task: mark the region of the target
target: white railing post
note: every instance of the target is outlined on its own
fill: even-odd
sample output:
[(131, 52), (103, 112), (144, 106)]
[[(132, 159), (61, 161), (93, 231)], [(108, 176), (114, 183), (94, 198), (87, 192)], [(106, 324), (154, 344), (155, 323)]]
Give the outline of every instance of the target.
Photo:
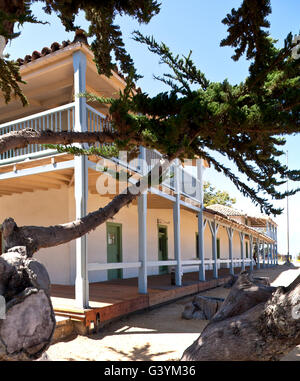
[[(147, 189), (138, 198), (138, 231), (139, 253), (139, 260), (141, 263), (141, 267), (139, 268), (138, 279), (138, 285), (139, 293), (143, 294), (147, 294)], [(143, 175), (146, 175), (147, 171), (146, 161), (146, 151), (144, 147), (140, 147), (140, 164), (141, 170)]]
[(260, 241), (258, 237), (256, 241), (257, 243), (257, 269), (260, 269)]
[(228, 235), (229, 251), (230, 269), (230, 274), (233, 275), (234, 275), (234, 271), (233, 254), (233, 247), (232, 243), (234, 231), (233, 228), (229, 227), (231, 228), (226, 227), (227, 235)]
[(277, 225), (275, 228), (275, 253), (276, 261), (276, 265), (278, 265), (278, 254), (277, 239)]
[(182, 286), (182, 276), (181, 253), (181, 241), (180, 218), (180, 210), (181, 188), (181, 182), (182, 180), (180, 174), (181, 174), (179, 164), (179, 159), (176, 159), (174, 170), (175, 171), (174, 175), (175, 197), (175, 201), (173, 207), (173, 212), (174, 234), (174, 249), (175, 259), (177, 263), (175, 275), (176, 285), (178, 286)]
[(244, 253), (245, 249), (244, 244), (245, 246), (245, 234), (243, 232), (239, 232), (241, 248), (241, 255), (242, 265), (241, 267), (243, 272), (245, 269), (245, 257)]
[(265, 241), (262, 241), (262, 247), (263, 259), (263, 263), (262, 267), (264, 268), (266, 267), (265, 254)]
[(197, 172), (196, 193), (196, 197), (200, 202), (200, 211), (198, 214), (198, 248), (199, 258), (201, 261), (199, 268), (199, 281), (205, 281), (205, 266), (204, 243), (204, 234), (206, 223), (206, 219), (204, 222), (203, 215), (203, 208), (204, 210), (203, 199), (203, 159), (197, 159), (196, 164), (197, 162)]
[(250, 271), (253, 271), (253, 239), (252, 235), (249, 235), (249, 252), (250, 256), (249, 254), (250, 258)]
[(208, 221), (212, 237), (212, 248), (213, 262), (214, 260), (213, 267), (213, 278), (216, 279), (218, 278), (218, 270), (217, 251), (217, 234), (219, 227), (219, 225), (214, 221)]
[[(75, 131), (82, 132), (87, 130), (86, 121), (86, 99), (77, 97), (77, 94), (85, 92), (86, 86), (85, 82), (86, 74), (86, 57), (82, 52), (78, 51), (73, 54), (74, 80), (75, 106)], [(87, 236), (86, 235), (76, 240), (76, 270), (75, 293), (76, 304), (82, 308), (87, 308), (89, 304), (88, 262)], [(88, 184), (88, 177), (87, 156), (75, 156), (74, 160), (75, 164), (74, 173), (74, 180), (76, 207), (76, 219), (80, 219), (87, 215)]]

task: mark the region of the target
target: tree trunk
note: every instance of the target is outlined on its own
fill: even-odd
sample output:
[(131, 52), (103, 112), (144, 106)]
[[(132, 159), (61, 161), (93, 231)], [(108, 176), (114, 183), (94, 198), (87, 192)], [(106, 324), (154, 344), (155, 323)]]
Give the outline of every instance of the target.
[(49, 347), (54, 332), (56, 321), (50, 298), (50, 282), (48, 274), (44, 266), (34, 259), (28, 258), (25, 247), (15, 247), (0, 257), (0, 293), (2, 297), (0, 301), (3, 305), (3, 296), (5, 299), (5, 315), (0, 315), (0, 361), (15, 360), (31, 360), (39, 358)]
[(229, 294), (221, 308), (212, 319), (195, 342), (184, 351), (181, 361), (265, 361), (278, 360), (287, 354), (296, 346), (300, 344), (300, 276), (288, 287), (271, 287), (254, 280), (248, 272), (243, 272)]

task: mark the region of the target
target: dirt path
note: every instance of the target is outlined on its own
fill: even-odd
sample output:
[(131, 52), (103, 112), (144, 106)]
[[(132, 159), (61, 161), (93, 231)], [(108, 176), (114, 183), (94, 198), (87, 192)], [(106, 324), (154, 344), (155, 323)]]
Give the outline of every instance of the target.
[[(134, 361), (179, 360), (183, 352), (199, 335), (206, 325), (208, 321), (184, 320), (180, 317), (185, 306), (194, 297), (187, 297), (180, 300), (153, 310), (129, 316), (104, 328), (102, 332), (88, 337), (78, 336), (74, 339), (67, 342), (62, 342), (52, 345), (47, 352), (51, 360), (62, 360), (75, 361), (79, 360), (114, 361), (123, 361), (130, 360)], [(261, 276), (269, 276), (273, 286), (281, 285), (285, 286), (291, 283), (300, 273), (300, 269), (292, 270), (284, 266), (280, 266), (276, 268), (256, 270), (254, 275)], [(230, 290), (219, 287), (200, 294), (218, 297), (226, 297)], [(300, 345), (295, 350), (282, 360), (295, 360), (300, 361)]]

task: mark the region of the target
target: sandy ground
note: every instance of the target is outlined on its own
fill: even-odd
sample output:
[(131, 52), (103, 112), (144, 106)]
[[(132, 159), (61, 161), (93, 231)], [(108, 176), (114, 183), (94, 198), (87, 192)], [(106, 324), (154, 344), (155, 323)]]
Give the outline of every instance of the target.
[[(47, 354), (51, 360), (84, 361), (148, 361), (179, 360), (184, 350), (196, 339), (207, 324), (205, 320), (185, 320), (180, 317), (185, 306), (194, 297), (186, 297), (180, 300), (147, 312), (137, 313), (105, 327), (102, 332), (87, 337), (78, 336), (72, 340), (55, 344), (50, 347)], [(288, 286), (300, 273), (300, 268), (294, 270), (283, 266), (275, 268), (256, 270), (255, 276), (269, 276), (273, 286)], [(230, 289), (219, 287), (200, 294), (218, 297), (226, 297)], [(283, 361), (292, 360), (300, 361), (300, 345), (283, 359)]]

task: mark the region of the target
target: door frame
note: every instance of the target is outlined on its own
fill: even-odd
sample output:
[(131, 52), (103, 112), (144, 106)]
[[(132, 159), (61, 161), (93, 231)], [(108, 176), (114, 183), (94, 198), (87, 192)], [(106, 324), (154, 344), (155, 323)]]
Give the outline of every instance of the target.
[[(161, 224), (157, 224), (157, 233), (158, 243), (157, 241), (158, 247), (158, 260), (161, 261), (161, 259), (159, 257), (159, 228), (164, 228), (166, 232), (166, 251), (167, 257), (166, 261), (168, 261), (169, 258), (168, 253), (169, 255), (168, 246), (168, 226), (166, 225)], [(166, 266), (159, 266), (159, 274), (169, 273), (168, 272), (168, 267)], [(167, 268), (167, 270), (166, 272), (162, 272), (165, 267)]]
[[(123, 262), (123, 257), (122, 238), (122, 224), (120, 223), (110, 222), (106, 222), (106, 262), (109, 263), (108, 260), (108, 230), (109, 226), (116, 227), (120, 228), (119, 229), (119, 244), (120, 258), (120, 262)], [(123, 279), (123, 269), (117, 269), (119, 270), (120, 278), (117, 279)], [(108, 276), (108, 272), (111, 270), (107, 270), (107, 278)]]

